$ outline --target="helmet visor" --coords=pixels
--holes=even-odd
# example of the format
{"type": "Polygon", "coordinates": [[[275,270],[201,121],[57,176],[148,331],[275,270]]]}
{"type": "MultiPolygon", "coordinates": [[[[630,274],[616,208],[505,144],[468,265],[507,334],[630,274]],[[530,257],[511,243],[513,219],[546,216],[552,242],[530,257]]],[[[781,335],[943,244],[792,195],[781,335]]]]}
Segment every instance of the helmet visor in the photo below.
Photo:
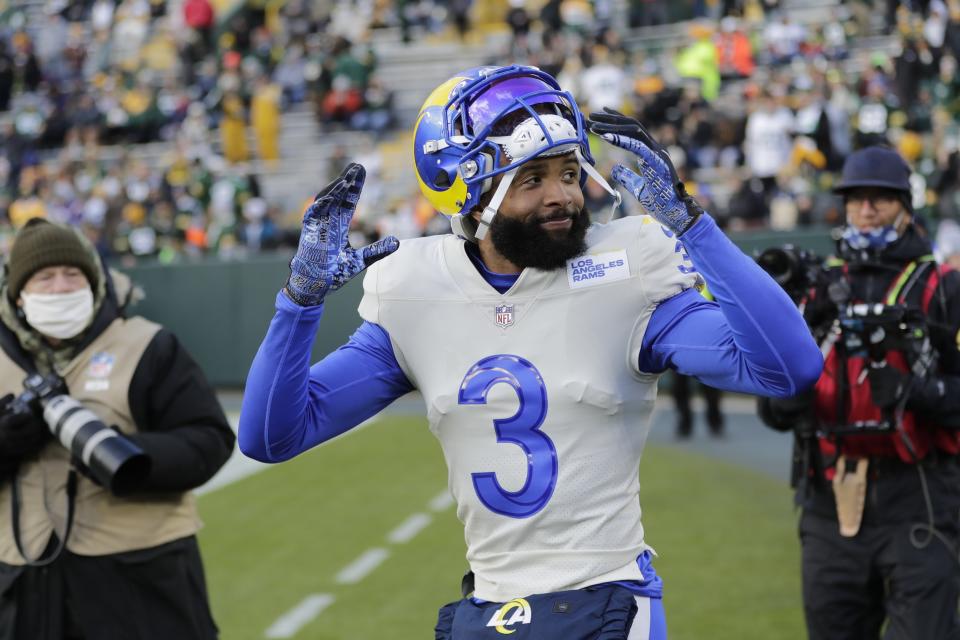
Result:
{"type": "Polygon", "coordinates": [[[537,78],[526,76],[507,78],[494,84],[472,100],[467,108],[468,126],[472,133],[477,134],[495,121],[526,105],[530,106],[539,104],[552,103],[564,106],[565,102],[558,94],[556,90],[537,78]]]}

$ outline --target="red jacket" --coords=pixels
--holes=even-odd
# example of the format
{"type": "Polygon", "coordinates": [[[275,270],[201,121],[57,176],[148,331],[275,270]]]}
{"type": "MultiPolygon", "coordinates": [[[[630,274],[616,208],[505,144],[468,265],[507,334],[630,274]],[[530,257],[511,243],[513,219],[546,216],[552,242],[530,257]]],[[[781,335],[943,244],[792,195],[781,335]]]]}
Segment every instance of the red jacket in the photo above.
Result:
{"type": "MultiPolygon", "coordinates": [[[[849,457],[897,457],[907,464],[926,457],[934,448],[950,455],[960,455],[960,432],[941,427],[928,417],[907,410],[903,414],[899,432],[820,437],[820,451],[826,460],[833,460],[840,452],[849,457]]],[[[864,356],[846,356],[844,375],[837,349],[833,347],[826,356],[823,372],[815,387],[815,407],[819,425],[847,425],[866,422],[879,422],[882,417],[880,409],[874,404],[865,370],[870,364],[864,356]],[[837,416],[838,394],[843,390],[845,415],[837,416]]],[[[919,295],[915,296],[923,312],[927,314],[934,293],[948,269],[929,263],[917,268],[926,270],[925,277],[918,283],[919,295]]],[[[887,351],[885,359],[887,365],[906,373],[910,370],[906,358],[901,351],[887,351]]],[[[904,303],[910,291],[888,291],[888,304],[895,302],[904,303]]],[[[833,470],[830,466],[826,470],[827,480],[831,479],[833,470]]]]}

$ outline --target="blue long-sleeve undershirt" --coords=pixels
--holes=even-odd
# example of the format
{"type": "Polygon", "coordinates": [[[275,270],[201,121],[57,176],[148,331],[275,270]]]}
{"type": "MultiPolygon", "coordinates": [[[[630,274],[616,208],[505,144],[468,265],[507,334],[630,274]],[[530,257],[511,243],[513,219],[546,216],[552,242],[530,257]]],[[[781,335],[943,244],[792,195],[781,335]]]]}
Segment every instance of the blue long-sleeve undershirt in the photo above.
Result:
{"type": "Polygon", "coordinates": [[[376,414],[394,400],[414,389],[398,365],[387,333],[377,325],[364,322],[345,344],[311,367],[309,361],[313,342],[322,314],[323,305],[302,308],[281,292],[276,297],[276,312],[249,371],[241,409],[238,442],[241,451],[249,457],[266,462],[278,462],[286,460],[344,432],[376,414]]]}
{"type": "Polygon", "coordinates": [[[822,356],[802,317],[789,297],[758,265],[735,246],[709,216],[705,215],[682,236],[683,246],[696,268],[705,279],[716,302],[709,302],[689,290],[661,302],[653,314],[645,334],[639,362],[640,370],[653,373],[672,368],[680,373],[694,376],[708,385],[725,390],[777,397],[790,397],[813,385],[823,369],[822,356]]]}
{"type": "MultiPolygon", "coordinates": [[[[801,317],[783,290],[731,242],[708,216],[702,217],[682,238],[687,254],[709,283],[716,302],[708,302],[692,289],[661,302],[653,313],[644,336],[639,362],[640,371],[655,373],[671,368],[718,388],[761,395],[790,396],[814,384],[822,368],[822,358],[801,317]]],[[[272,463],[285,460],[350,429],[414,388],[399,367],[387,331],[375,324],[364,322],[346,344],[311,367],[309,361],[312,343],[320,322],[322,306],[301,308],[280,292],[276,301],[276,313],[251,367],[241,413],[238,440],[241,451],[249,457],[272,463]]]]}

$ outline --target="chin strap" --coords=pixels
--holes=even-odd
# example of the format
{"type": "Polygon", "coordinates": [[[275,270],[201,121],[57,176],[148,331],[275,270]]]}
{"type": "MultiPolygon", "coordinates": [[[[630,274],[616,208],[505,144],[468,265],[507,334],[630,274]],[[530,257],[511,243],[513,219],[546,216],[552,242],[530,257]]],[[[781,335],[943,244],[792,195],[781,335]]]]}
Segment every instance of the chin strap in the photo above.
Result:
{"type": "Polygon", "coordinates": [[[575,151],[576,156],[582,168],[587,174],[591,178],[603,188],[612,196],[614,200],[611,206],[609,214],[602,224],[606,224],[612,219],[615,212],[622,202],[622,197],[619,191],[611,187],[608,183],[592,164],[586,161],[582,155],[581,151],[578,147],[575,151]]]}
{"type": "Polygon", "coordinates": [[[476,242],[475,234],[476,230],[476,221],[471,217],[467,215],[458,215],[452,217],[450,221],[453,233],[458,236],[472,242],[476,242]]]}
{"type": "Polygon", "coordinates": [[[479,219],[475,234],[475,240],[479,241],[486,237],[489,227],[497,213],[500,206],[506,194],[516,175],[518,168],[514,168],[504,174],[488,205],[484,209],[479,219]]]}

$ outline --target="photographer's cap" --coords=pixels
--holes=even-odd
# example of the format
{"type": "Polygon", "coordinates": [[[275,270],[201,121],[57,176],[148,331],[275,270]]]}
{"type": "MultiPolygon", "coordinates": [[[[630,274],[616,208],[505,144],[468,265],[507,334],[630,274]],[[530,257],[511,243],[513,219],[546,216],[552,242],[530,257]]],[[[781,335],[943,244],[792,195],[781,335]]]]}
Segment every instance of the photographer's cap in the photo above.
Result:
{"type": "Polygon", "coordinates": [[[871,146],[851,153],[844,163],[840,180],[832,190],[836,193],[841,193],[855,188],[870,187],[888,189],[903,192],[909,196],[911,192],[910,178],[911,172],[906,162],[898,152],[890,148],[881,146],[871,146]]]}
{"type": "Polygon", "coordinates": [[[100,271],[94,257],[74,229],[50,222],[42,218],[33,218],[26,223],[16,235],[7,260],[7,272],[8,296],[12,302],[16,302],[24,285],[34,273],[46,267],[64,265],[73,266],[82,269],[94,292],[99,284],[100,271]]]}

